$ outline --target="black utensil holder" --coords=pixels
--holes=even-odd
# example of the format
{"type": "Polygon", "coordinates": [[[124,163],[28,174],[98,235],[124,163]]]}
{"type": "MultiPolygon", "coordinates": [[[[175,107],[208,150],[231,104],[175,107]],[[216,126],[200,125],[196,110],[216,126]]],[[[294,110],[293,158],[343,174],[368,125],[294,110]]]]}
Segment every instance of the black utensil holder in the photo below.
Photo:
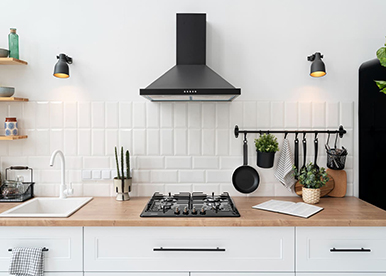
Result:
{"type": "Polygon", "coordinates": [[[342,170],[344,169],[346,160],[347,152],[346,153],[338,154],[336,153],[336,149],[331,149],[326,151],[327,153],[327,167],[333,170],[342,170]]]}

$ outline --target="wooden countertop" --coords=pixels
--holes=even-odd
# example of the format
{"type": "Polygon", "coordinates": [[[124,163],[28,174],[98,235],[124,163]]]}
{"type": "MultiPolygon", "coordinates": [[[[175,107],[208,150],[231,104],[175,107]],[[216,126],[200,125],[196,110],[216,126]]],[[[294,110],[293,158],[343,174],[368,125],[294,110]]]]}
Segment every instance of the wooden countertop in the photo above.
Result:
{"type": "MultiPolygon", "coordinates": [[[[0,225],[3,226],[220,226],[218,227],[227,226],[386,226],[386,212],[374,206],[355,197],[335,198],[322,198],[318,206],[324,207],[324,210],[307,219],[255,209],[252,209],[251,206],[273,199],[292,201],[298,202],[302,199],[298,197],[258,197],[242,198],[233,197],[234,201],[241,215],[239,218],[141,218],[140,214],[148,201],[150,197],[133,198],[129,201],[124,202],[120,202],[111,197],[100,197],[94,199],[78,211],[68,218],[0,218],[0,225]]],[[[0,213],[18,205],[17,203],[0,203],[0,213]]]]}

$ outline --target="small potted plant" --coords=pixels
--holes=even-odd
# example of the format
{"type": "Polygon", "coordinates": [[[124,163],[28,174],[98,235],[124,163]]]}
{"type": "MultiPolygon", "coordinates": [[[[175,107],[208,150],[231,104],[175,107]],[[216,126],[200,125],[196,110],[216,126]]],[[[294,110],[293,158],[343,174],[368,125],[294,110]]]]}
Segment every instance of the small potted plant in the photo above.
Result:
{"type": "Polygon", "coordinates": [[[295,175],[293,176],[297,177],[301,185],[303,185],[302,190],[302,198],[305,203],[315,204],[319,202],[320,198],[320,188],[324,186],[329,180],[326,170],[322,167],[318,169],[318,168],[314,166],[311,161],[305,168],[302,168],[299,173],[294,165],[293,170],[295,175]]]}
{"type": "Polygon", "coordinates": [[[255,143],[257,154],[257,166],[261,167],[262,168],[272,168],[273,166],[275,153],[280,150],[279,149],[277,139],[274,135],[265,133],[262,135],[257,139],[255,139],[255,143]]]}
{"type": "Polygon", "coordinates": [[[114,178],[114,184],[115,190],[117,194],[116,200],[124,201],[130,199],[129,192],[131,192],[132,180],[132,178],[130,168],[130,154],[128,150],[127,150],[125,154],[126,164],[126,174],[125,176],[124,165],[124,151],[122,146],[121,149],[121,158],[120,163],[118,156],[117,147],[115,147],[115,155],[117,170],[117,177],[114,178]]]}

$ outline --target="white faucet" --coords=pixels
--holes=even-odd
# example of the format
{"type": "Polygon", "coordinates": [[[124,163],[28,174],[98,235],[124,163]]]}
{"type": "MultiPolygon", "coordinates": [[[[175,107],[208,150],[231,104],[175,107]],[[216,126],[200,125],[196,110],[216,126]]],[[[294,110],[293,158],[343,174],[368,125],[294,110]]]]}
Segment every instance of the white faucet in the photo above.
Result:
{"type": "Polygon", "coordinates": [[[65,180],[65,160],[63,152],[59,150],[57,150],[53,152],[50,160],[50,166],[53,166],[56,155],[60,155],[59,156],[61,160],[61,177],[60,192],[59,197],[60,199],[64,199],[67,198],[68,195],[72,195],[73,193],[73,189],[70,187],[66,189],[65,180]]]}

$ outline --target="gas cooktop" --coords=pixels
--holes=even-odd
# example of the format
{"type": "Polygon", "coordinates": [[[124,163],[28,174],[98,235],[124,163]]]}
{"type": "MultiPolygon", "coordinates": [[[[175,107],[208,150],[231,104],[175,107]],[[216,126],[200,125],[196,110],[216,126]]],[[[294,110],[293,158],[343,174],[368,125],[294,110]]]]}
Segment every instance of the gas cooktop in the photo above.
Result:
{"type": "Polygon", "coordinates": [[[191,193],[187,192],[181,192],[177,194],[170,194],[166,195],[156,192],[151,198],[140,216],[143,217],[241,217],[236,207],[228,193],[224,192],[220,195],[215,195],[213,192],[210,196],[201,192],[195,192],[191,193]]]}

